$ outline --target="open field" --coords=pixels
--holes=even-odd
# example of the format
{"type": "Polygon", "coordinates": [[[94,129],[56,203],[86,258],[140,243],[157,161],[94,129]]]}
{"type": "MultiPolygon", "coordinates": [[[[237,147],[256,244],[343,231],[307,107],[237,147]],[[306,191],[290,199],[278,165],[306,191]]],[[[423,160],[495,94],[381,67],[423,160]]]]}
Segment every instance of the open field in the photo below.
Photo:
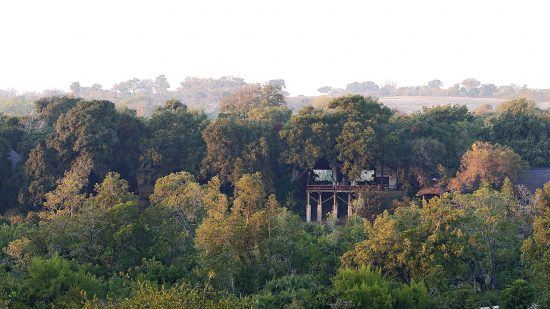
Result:
{"type": "MultiPolygon", "coordinates": [[[[416,96],[398,96],[394,97],[381,97],[380,101],[390,108],[394,108],[406,113],[409,113],[421,110],[423,107],[427,107],[451,104],[452,105],[466,105],[470,111],[483,104],[497,105],[506,100],[497,98],[482,98],[460,97],[438,97],[416,96]]],[[[550,102],[538,102],[537,105],[544,109],[550,108],[550,102]]]]}
{"type": "MultiPolygon", "coordinates": [[[[477,98],[471,97],[421,96],[394,96],[390,97],[379,97],[380,101],[390,108],[398,110],[405,113],[410,113],[422,110],[423,107],[430,107],[442,105],[466,105],[468,109],[472,110],[481,105],[488,104],[495,106],[506,100],[498,98],[477,98]]],[[[312,101],[317,97],[303,97],[291,97],[287,98],[288,103],[291,108],[297,110],[304,106],[312,104],[312,101]]],[[[544,109],[550,108],[550,102],[537,102],[537,105],[544,109]]]]}
{"type": "MultiPolygon", "coordinates": [[[[381,97],[380,101],[390,108],[394,108],[406,113],[409,113],[420,110],[424,107],[429,107],[434,106],[451,104],[452,105],[466,105],[470,111],[483,104],[497,105],[506,100],[497,98],[482,98],[460,97],[437,97],[415,96],[398,96],[394,97],[381,97]]],[[[537,105],[544,109],[550,108],[550,102],[538,102],[537,105]]]]}
{"type": "Polygon", "coordinates": [[[440,97],[418,96],[398,96],[394,97],[381,97],[380,101],[390,108],[394,108],[406,113],[410,113],[421,110],[424,107],[428,107],[451,104],[452,105],[466,105],[468,109],[472,110],[479,106],[484,104],[497,105],[506,100],[495,98],[482,98],[460,97],[440,97]]]}

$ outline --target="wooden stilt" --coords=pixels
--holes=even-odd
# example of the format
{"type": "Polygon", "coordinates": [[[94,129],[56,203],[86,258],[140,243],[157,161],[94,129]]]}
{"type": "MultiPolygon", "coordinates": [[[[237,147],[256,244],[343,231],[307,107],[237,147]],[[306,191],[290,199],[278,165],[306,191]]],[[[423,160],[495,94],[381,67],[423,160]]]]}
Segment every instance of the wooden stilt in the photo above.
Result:
{"type": "Polygon", "coordinates": [[[320,192],[319,191],[319,196],[317,208],[317,221],[320,222],[322,221],[322,196],[320,192]]]}
{"type": "Polygon", "coordinates": [[[351,201],[351,193],[348,192],[347,197],[348,198],[347,201],[348,213],[348,217],[351,217],[353,215],[353,211],[351,201]]]}
{"type": "Polygon", "coordinates": [[[334,192],[333,195],[333,216],[336,220],[338,217],[338,211],[337,202],[336,197],[337,199],[336,192],[334,192]]]}
{"type": "Polygon", "coordinates": [[[310,192],[307,192],[307,196],[306,213],[306,222],[311,222],[311,211],[310,196],[310,192]]]}

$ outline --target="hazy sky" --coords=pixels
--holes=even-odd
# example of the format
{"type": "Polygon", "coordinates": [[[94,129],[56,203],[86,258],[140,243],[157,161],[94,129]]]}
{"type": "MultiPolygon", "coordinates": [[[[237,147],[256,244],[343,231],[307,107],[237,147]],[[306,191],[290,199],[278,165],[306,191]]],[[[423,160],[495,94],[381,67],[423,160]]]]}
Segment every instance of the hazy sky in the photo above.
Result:
{"type": "Polygon", "coordinates": [[[185,76],[214,77],[229,75],[243,77],[249,82],[284,78],[291,94],[312,94],[322,85],[343,86],[352,81],[372,80],[382,84],[389,80],[405,85],[425,84],[430,79],[439,78],[447,85],[469,77],[499,84],[517,83],[539,88],[550,88],[550,1],[464,1],[387,1],[284,1],[206,1],[66,0],[0,0],[0,88],[14,88],[22,90],[41,90],[47,88],[67,89],[71,82],[79,80],[83,86],[98,82],[108,88],[115,82],[133,77],[150,78],[166,73],[174,89],[185,76]]]}

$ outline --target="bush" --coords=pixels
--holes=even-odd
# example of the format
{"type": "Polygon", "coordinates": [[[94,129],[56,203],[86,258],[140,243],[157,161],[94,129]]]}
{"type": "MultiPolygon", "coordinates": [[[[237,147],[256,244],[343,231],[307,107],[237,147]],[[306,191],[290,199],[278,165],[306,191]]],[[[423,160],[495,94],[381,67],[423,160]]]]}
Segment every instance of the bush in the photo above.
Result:
{"type": "Polygon", "coordinates": [[[96,295],[100,290],[100,284],[93,276],[75,267],[67,260],[56,255],[49,259],[37,258],[32,259],[28,268],[27,275],[23,283],[23,290],[28,299],[31,304],[43,302],[51,302],[57,299],[67,298],[74,299],[76,295],[96,295]]]}
{"type": "Polygon", "coordinates": [[[394,301],[394,308],[430,308],[431,303],[430,299],[428,295],[428,291],[423,283],[418,283],[412,282],[407,285],[403,285],[395,290],[394,301]]]}
{"type": "Polygon", "coordinates": [[[327,288],[321,286],[311,275],[291,275],[276,279],[268,282],[263,290],[259,295],[257,299],[259,308],[284,308],[288,307],[297,308],[322,308],[328,306],[331,300],[331,296],[327,288]]]}
{"type": "Polygon", "coordinates": [[[501,299],[502,305],[504,309],[511,308],[518,309],[529,308],[532,304],[535,298],[535,289],[526,281],[521,279],[513,282],[511,286],[505,289],[501,293],[501,299]]]}
{"type": "Polygon", "coordinates": [[[356,270],[352,269],[340,269],[334,280],[334,288],[340,300],[346,301],[359,308],[430,308],[431,302],[427,290],[423,283],[400,284],[388,279],[383,276],[380,269],[373,270],[370,266],[363,266],[356,270]]]}
{"type": "Polygon", "coordinates": [[[392,308],[392,296],[389,281],[382,276],[380,269],[372,270],[370,266],[363,266],[357,270],[349,269],[340,269],[334,280],[334,287],[337,294],[342,299],[350,302],[357,307],[368,308],[392,308]]]}
{"type": "Polygon", "coordinates": [[[194,288],[186,284],[178,285],[168,289],[162,287],[157,287],[149,283],[143,283],[138,286],[131,297],[124,299],[117,303],[112,304],[108,307],[117,308],[125,308],[129,309],[138,308],[215,308],[252,308],[254,303],[253,299],[245,297],[240,298],[230,295],[224,295],[211,291],[209,287],[201,288],[194,288]]]}

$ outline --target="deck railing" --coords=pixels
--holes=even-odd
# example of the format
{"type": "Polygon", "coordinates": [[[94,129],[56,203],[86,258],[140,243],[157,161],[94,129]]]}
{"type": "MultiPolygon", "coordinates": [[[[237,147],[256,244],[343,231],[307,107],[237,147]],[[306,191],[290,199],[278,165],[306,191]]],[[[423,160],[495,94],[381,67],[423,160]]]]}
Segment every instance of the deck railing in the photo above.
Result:
{"type": "Polygon", "coordinates": [[[376,191],[397,190],[397,186],[385,186],[377,184],[375,185],[368,184],[364,185],[352,185],[330,184],[311,184],[307,186],[307,191],[339,191],[341,192],[370,190],[371,191],[376,191]]]}

